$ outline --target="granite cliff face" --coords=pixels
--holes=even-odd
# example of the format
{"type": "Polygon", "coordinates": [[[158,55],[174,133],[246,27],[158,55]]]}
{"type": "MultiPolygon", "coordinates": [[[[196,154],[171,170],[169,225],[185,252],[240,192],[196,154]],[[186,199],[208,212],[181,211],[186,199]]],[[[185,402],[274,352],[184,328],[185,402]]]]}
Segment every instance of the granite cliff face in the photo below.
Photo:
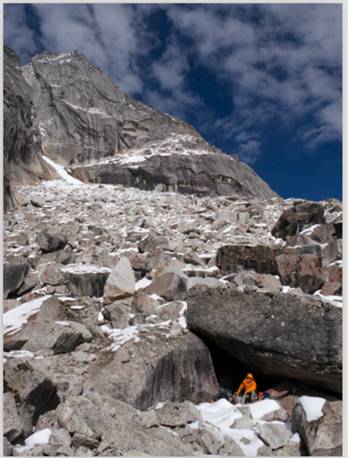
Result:
{"type": "Polygon", "coordinates": [[[44,154],[59,164],[70,167],[74,174],[85,181],[131,186],[149,190],[176,191],[186,193],[268,197],[276,196],[273,192],[248,166],[234,157],[228,156],[210,145],[189,125],[169,115],[158,112],[127,96],[104,74],[81,55],[75,52],[67,54],[44,53],[33,58],[32,63],[23,68],[23,73],[33,92],[33,100],[36,116],[34,122],[44,154]]]}
{"type": "Polygon", "coordinates": [[[4,158],[4,207],[5,211],[15,207],[18,203],[17,197],[14,188],[17,184],[31,184],[38,183],[40,179],[48,179],[54,176],[53,172],[50,168],[43,160],[40,154],[40,144],[35,141],[34,131],[32,123],[32,111],[31,90],[22,75],[21,71],[19,57],[11,50],[5,47],[4,52],[4,158]]]}

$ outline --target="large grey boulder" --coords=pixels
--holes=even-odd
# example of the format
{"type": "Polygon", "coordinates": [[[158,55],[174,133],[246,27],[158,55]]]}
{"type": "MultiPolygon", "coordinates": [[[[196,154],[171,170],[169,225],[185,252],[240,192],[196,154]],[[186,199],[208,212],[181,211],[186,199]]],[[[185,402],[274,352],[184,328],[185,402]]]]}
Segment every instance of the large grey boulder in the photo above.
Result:
{"type": "Polygon", "coordinates": [[[35,423],[38,417],[48,411],[56,408],[60,401],[57,392],[57,386],[48,375],[40,370],[29,360],[11,359],[4,366],[4,382],[5,390],[14,393],[18,399],[21,405],[21,418],[24,418],[27,425],[23,426],[28,434],[35,423]]]}
{"type": "Polygon", "coordinates": [[[85,388],[122,400],[142,410],[163,401],[180,401],[189,400],[196,403],[212,399],[219,389],[209,351],[198,337],[190,333],[178,335],[169,339],[162,333],[155,332],[155,328],[151,328],[151,335],[144,333],[137,342],[128,342],[116,351],[105,351],[99,354],[94,362],[90,364],[85,382],[85,388]]]}
{"type": "Polygon", "coordinates": [[[329,402],[325,402],[325,399],[306,396],[300,398],[295,408],[292,420],[292,426],[294,430],[300,434],[304,442],[306,448],[309,455],[324,456],[342,456],[342,401],[329,402]]]}
{"type": "Polygon", "coordinates": [[[295,202],[293,206],[284,211],[272,229],[272,235],[286,240],[286,238],[304,230],[316,224],[325,224],[326,222],[324,208],[321,204],[315,202],[305,201],[298,202],[295,202]]]}
{"type": "Polygon", "coordinates": [[[182,300],[186,298],[186,279],[182,276],[177,274],[173,272],[167,272],[160,275],[154,279],[150,285],[142,291],[149,295],[156,294],[162,297],[168,301],[182,300]]]}
{"type": "Polygon", "coordinates": [[[188,428],[184,429],[180,434],[183,441],[191,445],[197,451],[200,456],[211,455],[216,456],[246,456],[236,441],[226,435],[222,435],[220,431],[217,430],[212,426],[208,424],[200,423],[196,429],[188,428]]]}
{"type": "Polygon", "coordinates": [[[228,278],[230,282],[237,286],[240,290],[244,290],[246,287],[248,291],[254,290],[255,291],[260,290],[263,292],[271,292],[273,293],[282,291],[282,285],[280,281],[278,276],[267,274],[259,274],[254,271],[247,271],[243,270],[238,273],[234,275],[233,274],[228,278]]]}
{"type": "Polygon", "coordinates": [[[66,54],[46,53],[35,56],[31,63],[23,67],[23,73],[32,90],[36,117],[33,123],[38,130],[44,154],[63,165],[68,166],[74,175],[85,181],[125,185],[146,189],[192,193],[270,197],[275,196],[265,182],[258,177],[252,169],[235,157],[226,155],[207,143],[191,126],[169,115],[160,113],[129,97],[109,78],[77,52],[66,54]],[[95,165],[88,164],[100,161],[95,165]]]}
{"type": "MultiPolygon", "coordinates": [[[[161,250],[163,250],[167,248],[169,243],[168,239],[165,237],[156,235],[155,233],[151,232],[145,236],[138,244],[137,246],[139,251],[142,253],[146,252],[153,253],[157,250],[163,249],[161,250]]],[[[159,253],[162,254],[162,252],[159,253]]]]}
{"type": "Polygon", "coordinates": [[[7,392],[3,396],[3,418],[4,422],[3,427],[3,433],[6,437],[11,443],[23,434],[23,425],[21,420],[19,416],[15,400],[13,393],[7,392]]]}
{"type": "Polygon", "coordinates": [[[72,444],[74,448],[82,446],[95,450],[95,454],[107,456],[125,454],[129,451],[159,456],[183,456],[192,455],[193,451],[189,445],[182,443],[180,439],[162,427],[145,428],[138,419],[138,412],[129,405],[101,394],[88,392],[82,396],[71,397],[57,407],[57,413],[58,423],[72,435],[72,444]]]}
{"type": "Polygon", "coordinates": [[[11,295],[16,293],[20,288],[22,286],[29,271],[29,264],[26,262],[17,263],[13,263],[5,262],[3,266],[3,271],[4,293],[4,299],[8,298],[11,295]]]}
{"type": "Polygon", "coordinates": [[[198,409],[190,402],[187,401],[183,403],[173,402],[168,402],[159,408],[155,410],[157,415],[159,424],[163,426],[173,427],[179,427],[186,426],[186,424],[201,420],[201,415],[198,409]]]}
{"type": "Polygon", "coordinates": [[[129,321],[130,307],[120,301],[117,301],[109,305],[106,305],[103,309],[103,314],[104,318],[111,322],[113,328],[124,328],[129,325],[129,321]]]}
{"type": "Polygon", "coordinates": [[[276,257],[276,261],[279,271],[279,275],[283,284],[292,286],[293,287],[300,287],[306,294],[311,294],[320,289],[324,282],[322,267],[322,260],[320,256],[309,254],[298,255],[290,253],[283,253],[276,257]]]}
{"type": "Polygon", "coordinates": [[[35,137],[35,131],[32,124],[31,99],[31,89],[22,76],[19,58],[13,50],[4,47],[4,137],[3,141],[4,149],[4,211],[6,212],[17,206],[19,202],[15,189],[16,184],[24,185],[37,183],[41,179],[47,179],[55,176],[54,172],[42,159],[40,152],[40,146],[35,137]]]}
{"type": "Polygon", "coordinates": [[[92,297],[103,297],[105,284],[110,274],[110,269],[105,267],[101,267],[93,265],[77,264],[70,264],[60,269],[64,275],[65,283],[71,294],[71,295],[79,297],[87,296],[92,297]]]}
{"type": "Polygon", "coordinates": [[[216,257],[216,264],[220,269],[221,273],[225,275],[236,272],[241,269],[254,270],[258,273],[276,275],[278,274],[278,269],[275,257],[277,253],[275,250],[268,246],[258,245],[254,246],[234,245],[227,245],[219,248],[216,257]]]}
{"type": "Polygon", "coordinates": [[[104,303],[109,304],[116,300],[123,299],[129,297],[133,295],[135,291],[135,276],[130,262],[128,258],[122,257],[117,264],[112,270],[106,281],[104,289],[104,303]]]}
{"type": "Polygon", "coordinates": [[[13,452],[13,448],[12,446],[6,437],[7,436],[3,436],[3,456],[12,456],[13,452]]]}
{"type": "Polygon", "coordinates": [[[21,349],[34,352],[39,350],[50,349],[57,354],[69,352],[73,350],[79,345],[85,342],[92,340],[92,335],[86,327],[82,324],[74,321],[66,320],[66,316],[61,309],[60,301],[54,297],[45,301],[39,310],[35,315],[31,316],[27,323],[17,332],[5,336],[4,341],[4,347],[7,351],[15,349],[21,349]]]}
{"type": "Polygon", "coordinates": [[[37,242],[40,248],[43,253],[48,253],[56,251],[64,248],[67,243],[67,239],[64,234],[57,231],[48,230],[39,232],[37,235],[37,242]]]}
{"type": "Polygon", "coordinates": [[[205,338],[210,340],[254,370],[266,375],[303,380],[303,382],[340,392],[342,388],[342,308],[313,297],[280,293],[274,294],[264,294],[259,292],[243,293],[230,286],[223,288],[211,288],[197,285],[189,291],[187,319],[190,330],[205,338]]]}
{"type": "Polygon", "coordinates": [[[279,422],[273,422],[269,423],[257,424],[256,430],[261,439],[273,450],[278,449],[285,446],[288,442],[292,434],[288,428],[283,423],[279,422]]]}

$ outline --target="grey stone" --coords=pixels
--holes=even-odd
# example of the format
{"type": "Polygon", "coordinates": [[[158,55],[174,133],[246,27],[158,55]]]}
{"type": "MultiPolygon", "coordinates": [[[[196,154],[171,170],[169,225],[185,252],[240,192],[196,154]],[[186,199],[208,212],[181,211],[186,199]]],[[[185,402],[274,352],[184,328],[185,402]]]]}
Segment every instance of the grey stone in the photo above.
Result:
{"type": "Polygon", "coordinates": [[[260,418],[264,421],[268,421],[270,422],[277,421],[285,422],[289,419],[289,415],[285,409],[280,405],[279,404],[279,409],[275,410],[264,415],[260,418]]]}
{"type": "Polygon", "coordinates": [[[71,443],[71,437],[69,433],[65,430],[61,428],[57,428],[59,429],[53,429],[51,435],[49,439],[49,444],[52,445],[67,447],[70,447],[71,443]]]}
{"type": "Polygon", "coordinates": [[[315,224],[324,224],[325,222],[324,208],[321,204],[307,201],[308,202],[297,202],[291,207],[284,211],[272,229],[272,236],[279,237],[285,240],[289,236],[291,236],[315,224]]]}
{"type": "Polygon", "coordinates": [[[160,424],[164,426],[175,428],[176,427],[187,426],[185,425],[194,421],[197,421],[201,419],[200,413],[193,404],[188,402],[184,403],[172,402],[167,402],[160,408],[155,410],[160,424]]]}
{"type": "Polygon", "coordinates": [[[57,231],[49,230],[44,230],[37,234],[37,242],[40,248],[43,253],[48,253],[57,251],[63,249],[67,243],[67,239],[64,234],[57,231]]]}
{"type": "Polygon", "coordinates": [[[143,427],[147,429],[156,426],[156,427],[160,425],[159,419],[157,414],[155,410],[151,410],[143,412],[139,412],[136,418],[137,423],[143,427]]]}
{"type": "Polygon", "coordinates": [[[72,295],[78,297],[82,296],[97,297],[103,297],[105,284],[110,274],[110,270],[106,268],[100,268],[96,266],[72,264],[73,265],[68,265],[61,269],[64,274],[66,285],[72,295]]]}
{"type": "Polygon", "coordinates": [[[11,392],[6,392],[3,396],[3,418],[4,422],[3,427],[3,433],[6,437],[10,443],[14,442],[17,438],[21,436],[23,432],[23,425],[18,413],[14,396],[11,392]]]}
{"type": "Polygon", "coordinates": [[[177,320],[180,316],[181,312],[183,308],[183,303],[179,301],[175,301],[173,302],[168,302],[158,307],[155,311],[156,314],[159,320],[160,321],[177,320]]]}
{"type": "Polygon", "coordinates": [[[30,320],[16,333],[5,336],[4,348],[8,350],[21,348],[33,352],[44,349],[52,349],[55,354],[63,353],[72,351],[79,345],[83,343],[92,340],[92,335],[88,329],[82,324],[74,321],[67,321],[60,311],[60,303],[56,298],[52,298],[45,301],[36,315],[32,316],[30,320]],[[60,319],[61,315],[64,320],[60,319]]]}
{"type": "Polygon", "coordinates": [[[272,247],[259,245],[253,246],[228,245],[218,248],[216,258],[216,263],[223,275],[225,275],[236,272],[242,268],[248,270],[254,270],[258,273],[276,275],[278,274],[278,270],[275,258],[277,252],[271,248],[272,247]]]}
{"type": "Polygon", "coordinates": [[[140,313],[152,314],[155,308],[159,305],[160,305],[160,301],[157,299],[147,294],[142,291],[136,291],[133,297],[133,299],[132,304],[136,311],[140,313]]]}
{"type": "Polygon", "coordinates": [[[116,300],[125,298],[133,295],[135,291],[135,278],[134,273],[132,267],[128,258],[124,257],[119,260],[119,261],[115,267],[111,272],[105,284],[104,291],[104,303],[108,304],[116,300]]]}
{"type": "Polygon", "coordinates": [[[294,287],[300,287],[306,294],[311,294],[320,289],[324,282],[323,277],[322,264],[321,257],[313,254],[306,254],[300,255],[285,253],[276,257],[276,260],[279,271],[279,273],[282,283],[294,287]]]}
{"type": "Polygon", "coordinates": [[[300,403],[296,406],[292,420],[292,426],[294,431],[300,434],[304,442],[307,451],[310,455],[325,456],[342,456],[342,401],[335,402],[326,402],[322,409],[323,415],[318,419],[311,421],[307,421],[306,413],[300,403]]]}
{"type": "Polygon", "coordinates": [[[12,456],[13,454],[13,448],[11,444],[10,444],[8,440],[4,435],[3,440],[3,456],[12,456]]]}
{"type": "Polygon", "coordinates": [[[187,291],[192,290],[190,289],[194,287],[197,285],[203,285],[209,287],[224,288],[225,284],[221,281],[218,279],[209,277],[205,278],[199,277],[192,277],[187,280],[187,291]]]}
{"type": "Polygon", "coordinates": [[[152,327],[151,334],[146,333],[141,336],[140,342],[129,342],[120,349],[114,352],[101,352],[89,366],[85,379],[85,389],[89,389],[129,403],[139,409],[143,410],[160,402],[189,400],[195,403],[211,400],[218,391],[218,385],[208,349],[199,338],[190,333],[177,335],[169,339],[164,335],[157,332],[152,327]],[[125,358],[124,350],[128,350],[128,357],[125,358]]]}
{"type": "Polygon", "coordinates": [[[272,450],[280,448],[287,444],[292,434],[286,426],[282,423],[271,422],[273,423],[269,423],[259,424],[256,427],[257,432],[261,438],[266,444],[270,446],[272,450]]]}
{"type": "Polygon", "coordinates": [[[288,443],[285,446],[278,449],[272,451],[272,456],[282,456],[286,457],[291,456],[303,456],[304,454],[303,446],[302,445],[300,436],[296,432],[290,439],[288,443]]]}
{"type": "Polygon", "coordinates": [[[186,298],[186,280],[181,276],[173,272],[167,272],[169,273],[164,273],[154,279],[152,283],[147,287],[143,291],[147,294],[156,294],[164,298],[168,301],[183,300],[186,298]]]}
{"type": "Polygon", "coordinates": [[[75,253],[74,252],[70,245],[66,245],[63,249],[58,252],[56,258],[57,263],[64,265],[66,265],[74,263],[76,259],[75,253]]]}
{"type": "Polygon", "coordinates": [[[56,286],[62,284],[65,280],[64,275],[61,271],[61,266],[55,262],[52,261],[47,264],[41,265],[39,268],[39,273],[41,281],[46,285],[56,286]]]}
{"type": "Polygon", "coordinates": [[[291,378],[339,392],[342,388],[342,354],[341,343],[342,309],[313,297],[279,293],[273,295],[257,292],[243,293],[230,286],[223,288],[210,288],[199,285],[190,290],[188,299],[187,322],[190,330],[212,341],[248,366],[264,374],[286,378],[291,378]],[[331,336],[328,341],[327,335],[331,336]]]}
{"type": "Polygon", "coordinates": [[[24,282],[20,288],[16,291],[16,295],[20,296],[33,290],[33,289],[37,289],[41,283],[40,277],[38,272],[36,272],[30,271],[26,277],[25,278],[24,282]]]}
{"type": "MultiPolygon", "coordinates": [[[[60,401],[57,395],[57,386],[48,376],[36,368],[32,361],[23,361],[19,359],[13,359],[6,362],[4,369],[4,383],[10,390],[18,395],[19,399],[22,404],[24,411],[27,411],[29,416],[28,421],[32,426],[34,419],[48,411],[56,408],[60,401]]],[[[25,416],[25,412],[21,416],[25,416]]],[[[26,426],[25,430],[29,430],[26,426]]]]}
{"type": "Polygon", "coordinates": [[[122,301],[117,301],[113,303],[105,306],[103,311],[103,315],[106,319],[112,323],[112,327],[117,328],[126,328],[129,324],[129,315],[130,309],[127,305],[122,303],[122,301]]]}
{"type": "Polygon", "coordinates": [[[249,417],[251,416],[243,416],[241,417],[236,419],[231,426],[233,427],[231,428],[244,429],[251,429],[253,425],[253,420],[249,417]]]}
{"type": "Polygon", "coordinates": [[[4,262],[3,268],[4,296],[5,299],[11,295],[15,294],[18,289],[24,284],[25,278],[28,273],[29,269],[29,264],[27,263],[13,264],[15,263],[8,263],[4,262]]]}
{"type": "Polygon", "coordinates": [[[163,428],[145,428],[137,422],[138,413],[134,408],[120,401],[94,393],[89,392],[83,396],[71,397],[57,407],[58,422],[70,433],[80,446],[87,443],[87,447],[97,447],[97,455],[114,455],[116,450],[123,454],[131,450],[137,450],[144,453],[160,455],[188,455],[192,454],[192,449],[163,428]]]}
{"type": "Polygon", "coordinates": [[[167,248],[169,242],[167,238],[162,236],[159,236],[154,233],[151,232],[142,239],[138,244],[138,249],[141,253],[148,252],[152,254],[157,250],[161,249],[162,250],[167,248]]]}

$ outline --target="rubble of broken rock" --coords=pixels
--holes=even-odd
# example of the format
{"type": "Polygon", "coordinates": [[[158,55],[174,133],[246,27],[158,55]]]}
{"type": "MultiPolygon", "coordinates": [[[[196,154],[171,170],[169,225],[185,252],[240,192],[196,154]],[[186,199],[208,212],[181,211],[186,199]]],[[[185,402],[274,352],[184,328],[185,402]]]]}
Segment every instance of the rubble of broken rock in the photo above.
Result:
{"type": "Polygon", "coordinates": [[[279,198],[243,200],[232,197],[211,197],[137,190],[120,186],[70,183],[58,180],[17,189],[23,206],[5,215],[4,242],[4,454],[18,456],[196,455],[261,456],[337,455],[342,453],[341,348],[342,305],[342,209],[340,201],[329,200],[318,203],[279,198]],[[210,402],[223,386],[216,360],[216,348],[224,354],[234,390],[247,370],[267,382],[271,398],[248,405],[232,405],[226,399],[210,402]]]}

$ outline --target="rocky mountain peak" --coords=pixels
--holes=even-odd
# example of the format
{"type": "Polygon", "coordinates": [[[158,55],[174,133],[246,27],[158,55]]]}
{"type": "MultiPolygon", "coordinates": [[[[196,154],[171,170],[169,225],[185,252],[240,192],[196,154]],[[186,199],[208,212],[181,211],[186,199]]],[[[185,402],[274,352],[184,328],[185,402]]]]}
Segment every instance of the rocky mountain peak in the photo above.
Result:
{"type": "Polygon", "coordinates": [[[126,185],[149,189],[170,190],[187,193],[270,197],[276,195],[247,165],[223,153],[209,143],[190,125],[168,114],[161,113],[126,95],[112,80],[80,54],[74,52],[64,54],[44,53],[34,57],[31,63],[23,68],[23,75],[32,89],[35,112],[34,123],[44,154],[56,163],[69,167],[74,175],[84,181],[126,185]]]}

